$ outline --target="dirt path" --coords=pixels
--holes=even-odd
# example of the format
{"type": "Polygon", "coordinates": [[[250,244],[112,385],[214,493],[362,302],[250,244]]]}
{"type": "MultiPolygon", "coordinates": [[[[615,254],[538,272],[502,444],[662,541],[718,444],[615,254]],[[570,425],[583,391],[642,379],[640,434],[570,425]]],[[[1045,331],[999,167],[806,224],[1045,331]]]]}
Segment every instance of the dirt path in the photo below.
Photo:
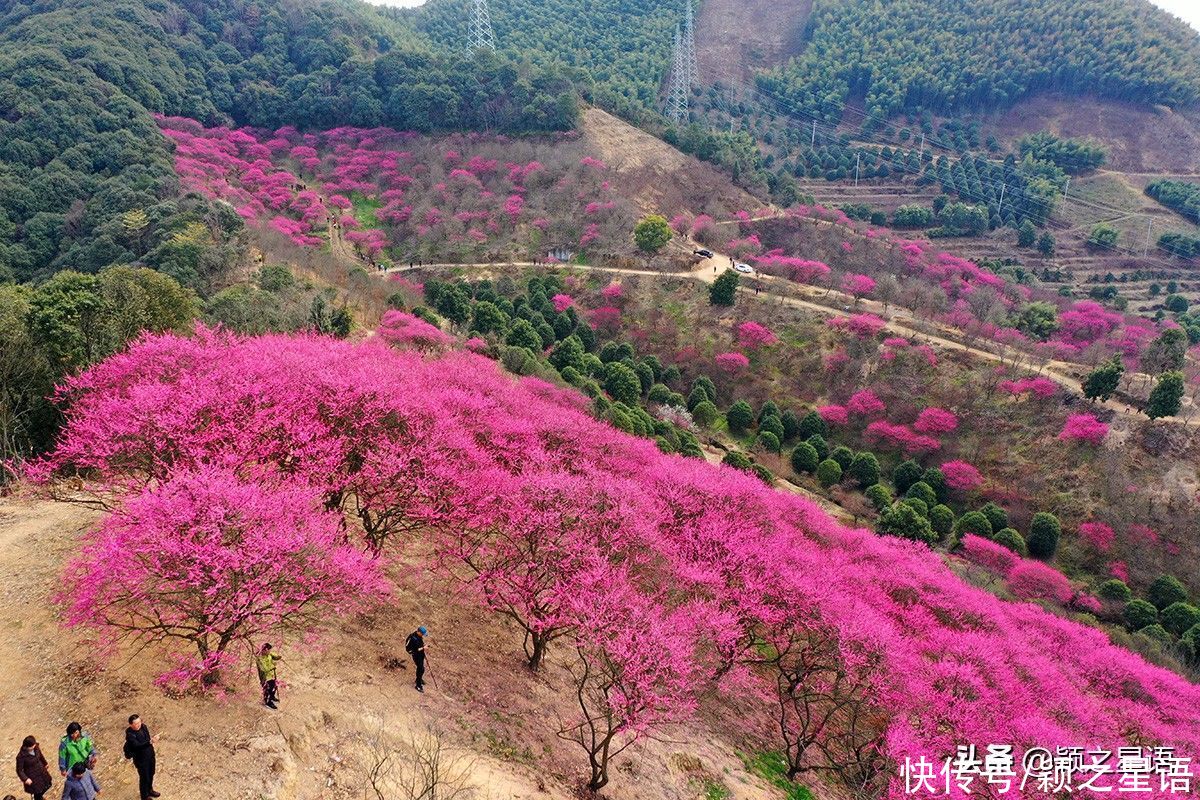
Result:
{"type": "MultiPolygon", "coordinates": [[[[752,288],[742,285],[738,291],[745,296],[756,297],[762,302],[770,302],[827,316],[840,316],[854,312],[871,312],[886,320],[888,328],[893,332],[920,343],[930,344],[950,351],[966,353],[991,363],[1020,365],[1029,370],[1049,378],[1075,394],[1082,394],[1082,382],[1074,373],[1087,368],[1060,361],[1048,361],[1038,365],[1030,355],[998,343],[992,343],[990,349],[950,338],[955,331],[945,326],[937,326],[938,332],[929,331],[931,324],[920,320],[910,311],[896,306],[885,308],[879,302],[865,299],[856,302],[854,298],[835,289],[819,289],[767,275],[756,274],[755,278],[764,285],[757,297],[752,288]],[[792,293],[801,293],[804,297],[794,297],[792,293]]],[[[719,253],[711,260],[703,260],[695,270],[685,273],[665,273],[652,270],[623,269],[588,265],[563,265],[568,269],[632,275],[661,279],[684,278],[711,284],[720,273],[722,266],[730,263],[730,257],[719,253]]],[[[469,264],[426,264],[423,268],[487,269],[536,266],[531,262],[505,262],[469,264]]],[[[1121,415],[1139,420],[1145,417],[1140,410],[1124,402],[1112,399],[1098,404],[1121,415]]],[[[1185,425],[1191,422],[1169,417],[1166,422],[1185,425]]],[[[388,272],[404,272],[404,268],[394,268],[388,272]]]]}

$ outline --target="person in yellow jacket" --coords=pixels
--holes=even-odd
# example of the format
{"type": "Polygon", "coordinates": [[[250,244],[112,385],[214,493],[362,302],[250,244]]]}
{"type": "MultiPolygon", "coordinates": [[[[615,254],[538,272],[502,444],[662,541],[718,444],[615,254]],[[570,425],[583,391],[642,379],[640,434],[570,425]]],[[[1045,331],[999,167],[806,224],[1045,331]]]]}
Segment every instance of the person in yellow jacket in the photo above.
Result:
{"type": "Polygon", "coordinates": [[[262,645],[256,660],[256,665],[259,679],[262,687],[263,701],[266,706],[273,709],[277,709],[278,699],[276,677],[276,663],[284,659],[273,652],[271,643],[266,643],[262,645]]]}

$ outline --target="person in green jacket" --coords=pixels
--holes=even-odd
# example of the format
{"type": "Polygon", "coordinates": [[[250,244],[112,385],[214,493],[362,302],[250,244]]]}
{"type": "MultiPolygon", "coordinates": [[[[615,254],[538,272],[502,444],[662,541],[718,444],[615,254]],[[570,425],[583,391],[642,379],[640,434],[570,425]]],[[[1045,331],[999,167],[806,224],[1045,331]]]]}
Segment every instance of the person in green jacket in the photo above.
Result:
{"type": "Polygon", "coordinates": [[[276,677],[276,663],[283,659],[272,652],[273,646],[269,643],[264,643],[256,659],[256,666],[263,694],[263,701],[266,706],[276,710],[278,699],[276,677]]]}
{"type": "Polygon", "coordinates": [[[98,754],[91,737],[86,734],[79,723],[73,721],[68,725],[66,735],[60,741],[58,755],[59,768],[61,776],[66,776],[68,771],[77,763],[83,763],[89,770],[95,766],[98,754]]]}

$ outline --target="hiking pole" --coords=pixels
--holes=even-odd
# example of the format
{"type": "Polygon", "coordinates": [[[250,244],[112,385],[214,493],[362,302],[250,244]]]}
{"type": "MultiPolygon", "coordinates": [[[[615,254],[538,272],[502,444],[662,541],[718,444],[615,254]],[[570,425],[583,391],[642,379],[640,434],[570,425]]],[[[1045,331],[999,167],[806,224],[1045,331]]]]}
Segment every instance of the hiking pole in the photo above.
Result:
{"type": "Polygon", "coordinates": [[[434,687],[440,691],[440,688],[437,683],[436,678],[432,672],[430,666],[430,661],[426,655],[426,667],[425,671],[434,687]]]}

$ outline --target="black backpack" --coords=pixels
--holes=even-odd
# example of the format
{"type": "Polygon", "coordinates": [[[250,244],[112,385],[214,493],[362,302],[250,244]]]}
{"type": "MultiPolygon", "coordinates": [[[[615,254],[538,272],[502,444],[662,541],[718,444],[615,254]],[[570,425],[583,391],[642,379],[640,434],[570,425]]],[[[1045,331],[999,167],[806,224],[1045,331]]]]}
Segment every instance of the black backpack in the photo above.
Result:
{"type": "Polygon", "coordinates": [[[421,644],[419,634],[414,632],[415,633],[410,634],[406,641],[405,647],[405,651],[410,654],[413,654],[417,652],[421,644]]]}

